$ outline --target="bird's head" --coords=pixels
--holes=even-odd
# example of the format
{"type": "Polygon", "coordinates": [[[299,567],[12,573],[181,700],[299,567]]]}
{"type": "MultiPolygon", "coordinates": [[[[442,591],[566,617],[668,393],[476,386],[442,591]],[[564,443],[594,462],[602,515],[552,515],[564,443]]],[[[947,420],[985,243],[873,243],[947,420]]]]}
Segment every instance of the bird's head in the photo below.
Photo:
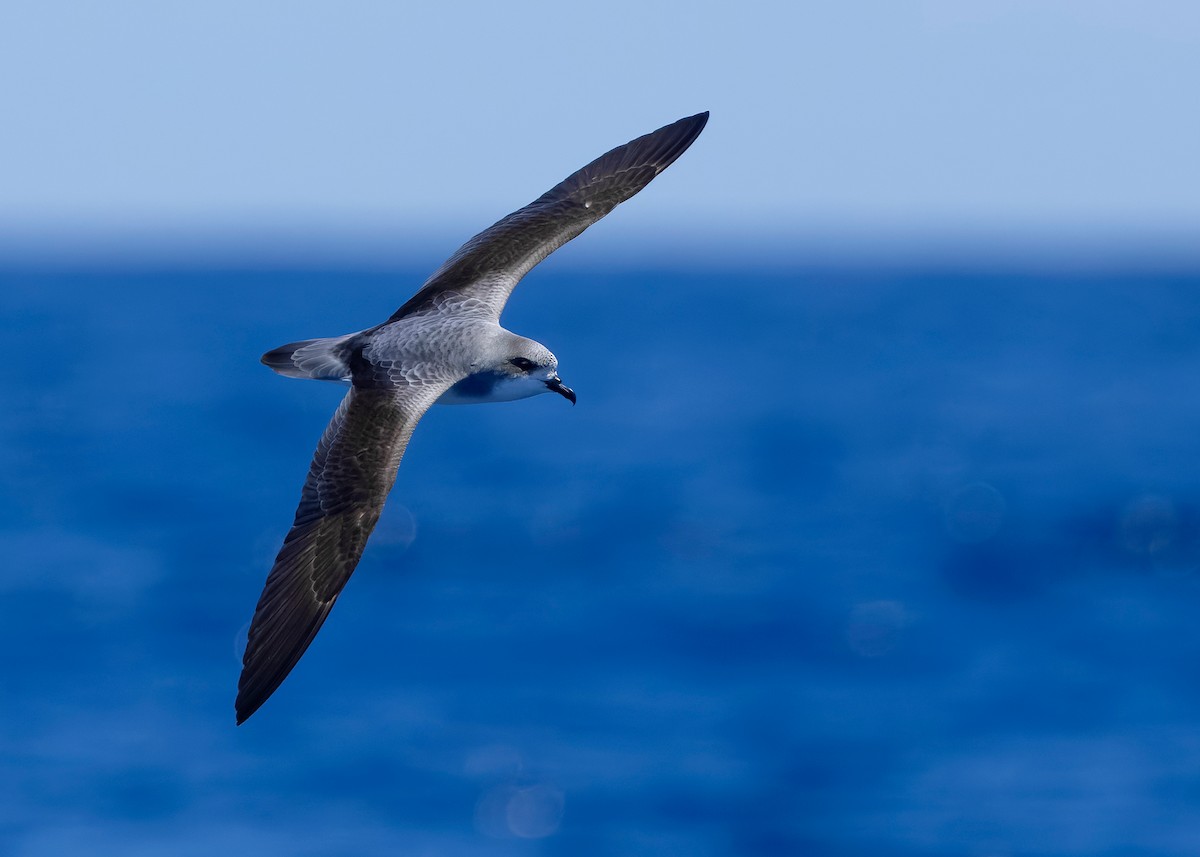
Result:
{"type": "Polygon", "coordinates": [[[558,393],[575,405],[576,397],[574,392],[563,384],[558,374],[558,363],[556,357],[544,346],[534,341],[517,337],[498,370],[508,376],[505,386],[522,390],[526,396],[534,395],[548,391],[558,393]]]}

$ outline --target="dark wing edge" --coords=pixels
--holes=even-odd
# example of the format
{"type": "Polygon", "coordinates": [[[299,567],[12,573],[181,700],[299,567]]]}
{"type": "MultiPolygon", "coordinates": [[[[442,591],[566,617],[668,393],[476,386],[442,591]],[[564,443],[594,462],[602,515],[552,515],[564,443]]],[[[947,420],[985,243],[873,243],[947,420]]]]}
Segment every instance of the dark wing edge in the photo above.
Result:
{"type": "Polygon", "coordinates": [[[433,298],[446,291],[455,291],[485,300],[497,318],[518,281],[542,260],[645,187],[689,148],[704,128],[710,115],[707,111],[677,121],[607,152],[576,172],[524,208],[510,214],[463,244],[426,282],[423,287],[388,319],[389,323],[426,307],[433,298]]]}
{"type": "Polygon", "coordinates": [[[417,421],[440,392],[429,390],[413,396],[410,389],[382,390],[351,388],[324,432],[313,458],[293,524],[270,571],[251,623],[235,705],[238,725],[252,715],[281,684],[311,644],[357,564],[396,477],[396,471],[417,421]]]}

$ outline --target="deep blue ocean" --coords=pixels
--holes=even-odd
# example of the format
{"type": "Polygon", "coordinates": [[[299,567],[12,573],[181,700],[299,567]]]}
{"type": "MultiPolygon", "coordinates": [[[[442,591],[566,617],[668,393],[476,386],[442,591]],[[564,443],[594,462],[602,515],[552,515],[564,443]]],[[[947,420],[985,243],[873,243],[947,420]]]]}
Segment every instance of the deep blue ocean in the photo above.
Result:
{"type": "Polygon", "coordinates": [[[539,268],[516,293],[503,322],[553,349],[579,405],[551,396],[491,406],[434,408],[417,429],[379,529],[321,635],[284,685],[245,726],[234,727],[233,703],[247,625],[271,561],[290,523],[312,451],[344,388],[278,377],[258,363],[260,353],[291,340],[351,332],[382,321],[420,285],[426,270],[9,270],[0,274],[3,609],[0,631],[0,853],[16,855],[498,855],[991,857],[1197,855],[1200,840],[1200,273],[1002,271],[956,267],[744,270],[732,264],[714,271],[539,268]]]}

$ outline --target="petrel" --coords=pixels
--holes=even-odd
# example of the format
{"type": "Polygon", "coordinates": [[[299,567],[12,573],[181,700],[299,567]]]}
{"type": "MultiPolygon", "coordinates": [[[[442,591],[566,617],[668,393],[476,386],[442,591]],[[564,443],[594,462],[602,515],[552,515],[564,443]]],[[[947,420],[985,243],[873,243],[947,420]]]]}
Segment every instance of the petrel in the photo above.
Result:
{"type": "Polygon", "coordinates": [[[557,358],[544,345],[506,330],[498,321],[507,300],[520,279],[547,256],[641,190],[688,149],[707,124],[707,111],[678,121],[614,149],[585,166],[528,205],[503,218],[465,243],[386,322],[353,334],[288,343],[263,355],[262,362],[284,376],[349,383],[350,388],[318,443],[292,524],[270,571],[250,626],[235,706],[238,725],[252,715],[280,685],[310,645],[358,563],[396,477],[397,469],[417,422],[431,405],[510,401],[552,391],[575,403],[577,395],[559,379],[557,358]]]}

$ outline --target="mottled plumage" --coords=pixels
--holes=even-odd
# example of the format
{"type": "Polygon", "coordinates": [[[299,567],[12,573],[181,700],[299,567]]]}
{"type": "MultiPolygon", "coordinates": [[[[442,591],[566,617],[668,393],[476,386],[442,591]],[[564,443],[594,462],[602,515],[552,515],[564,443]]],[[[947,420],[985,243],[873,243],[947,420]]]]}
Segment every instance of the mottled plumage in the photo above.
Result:
{"type": "Polygon", "coordinates": [[[351,388],[325,431],[313,459],[292,526],[270,572],[251,624],[236,704],[238,724],[254,713],[282,682],[309,646],[358,562],[380,514],[415,425],[431,404],[505,401],[550,391],[575,401],[575,394],[558,379],[556,357],[540,344],[501,328],[498,319],[513,288],[532,267],[641,189],[685,151],[705,127],[707,112],[679,121],[610,151],[575,173],[529,205],[504,218],[466,243],[385,323],[351,335],[290,343],[265,354],[262,362],[284,375],[349,383],[351,388]]]}

